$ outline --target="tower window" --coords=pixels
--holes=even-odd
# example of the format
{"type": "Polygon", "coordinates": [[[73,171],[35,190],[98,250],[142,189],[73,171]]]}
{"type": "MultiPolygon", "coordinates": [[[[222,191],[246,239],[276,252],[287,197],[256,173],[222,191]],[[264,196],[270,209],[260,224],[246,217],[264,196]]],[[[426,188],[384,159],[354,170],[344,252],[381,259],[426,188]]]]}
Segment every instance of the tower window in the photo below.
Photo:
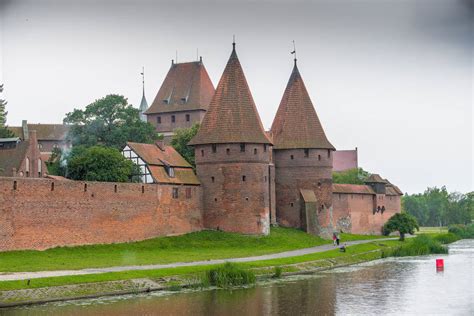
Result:
{"type": "Polygon", "coordinates": [[[327,152],[328,154],[328,158],[332,157],[331,156],[331,151],[329,148],[327,152]]]}
{"type": "Polygon", "coordinates": [[[212,146],[212,152],[215,153],[216,153],[217,149],[217,145],[216,144],[212,144],[211,148],[212,146]]]}
{"type": "Polygon", "coordinates": [[[178,188],[173,188],[172,191],[172,198],[177,199],[178,199],[179,195],[179,193],[178,188]]]}
{"type": "Polygon", "coordinates": [[[265,153],[267,150],[267,144],[264,144],[264,145],[263,149],[265,153]]]}
{"type": "Polygon", "coordinates": [[[292,161],[294,159],[294,155],[292,155],[290,157],[292,161]]]}
{"type": "Polygon", "coordinates": [[[161,124],[161,116],[159,116],[155,119],[157,120],[157,124],[161,124]]]}
{"type": "Polygon", "coordinates": [[[201,150],[201,156],[204,157],[204,150],[201,150]]]}
{"type": "Polygon", "coordinates": [[[245,143],[241,143],[240,146],[240,150],[241,152],[245,152],[245,143]]]}
{"type": "Polygon", "coordinates": [[[293,207],[294,205],[293,201],[292,203],[291,201],[290,206],[293,207]]]}
{"type": "Polygon", "coordinates": [[[317,186],[318,184],[318,187],[321,187],[321,182],[318,182],[317,186]]]}
{"type": "Polygon", "coordinates": [[[215,178],[213,175],[211,178],[211,182],[214,183],[215,182],[215,178]]]}
{"type": "Polygon", "coordinates": [[[191,188],[186,188],[186,198],[189,199],[193,196],[192,195],[191,188]]]}
{"type": "Polygon", "coordinates": [[[246,176],[244,176],[246,175],[242,176],[242,181],[244,181],[245,183],[246,179],[246,176]]]}
{"type": "Polygon", "coordinates": [[[186,121],[189,122],[190,120],[190,115],[188,114],[186,114],[186,121]]]}
{"type": "Polygon", "coordinates": [[[320,162],[321,159],[321,155],[318,155],[318,159],[320,162]]]}
{"type": "Polygon", "coordinates": [[[257,148],[254,148],[254,155],[257,155],[257,148]]]}
{"type": "Polygon", "coordinates": [[[174,123],[175,123],[176,120],[175,115],[172,115],[171,118],[171,122],[174,123]]]}
{"type": "Polygon", "coordinates": [[[304,149],[304,157],[308,158],[309,156],[309,149],[304,149]]]}
{"type": "Polygon", "coordinates": [[[227,148],[226,150],[226,154],[229,155],[230,155],[230,148],[227,148]]]}

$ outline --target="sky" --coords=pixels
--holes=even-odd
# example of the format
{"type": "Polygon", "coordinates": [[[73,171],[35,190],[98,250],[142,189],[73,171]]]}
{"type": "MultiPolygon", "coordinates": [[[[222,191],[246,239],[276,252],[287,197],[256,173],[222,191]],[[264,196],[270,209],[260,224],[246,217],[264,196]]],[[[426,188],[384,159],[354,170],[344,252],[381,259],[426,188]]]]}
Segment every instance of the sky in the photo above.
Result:
{"type": "Polygon", "coordinates": [[[231,52],[232,36],[236,37],[237,51],[264,127],[269,130],[293,66],[293,39],[296,43],[299,69],[328,138],[337,149],[358,149],[360,166],[373,173],[379,173],[408,193],[422,192],[428,187],[445,185],[451,191],[469,192],[473,190],[473,43],[473,0],[374,1],[370,0],[334,1],[239,1],[233,0],[197,1],[185,0],[161,1],[85,0],[81,1],[55,0],[0,0],[0,82],[4,83],[3,98],[8,100],[8,125],[19,125],[24,118],[32,123],[60,123],[66,113],[111,93],[122,94],[138,108],[141,96],[141,67],[145,67],[147,101],[151,104],[176,54],[179,62],[192,61],[201,56],[212,81],[216,86],[231,52]]]}

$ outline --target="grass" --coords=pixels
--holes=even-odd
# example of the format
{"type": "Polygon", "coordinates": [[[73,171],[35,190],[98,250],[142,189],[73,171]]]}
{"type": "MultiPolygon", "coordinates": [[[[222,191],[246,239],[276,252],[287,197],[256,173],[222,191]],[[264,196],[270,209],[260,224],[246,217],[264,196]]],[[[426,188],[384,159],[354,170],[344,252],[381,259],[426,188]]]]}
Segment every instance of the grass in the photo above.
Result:
{"type": "Polygon", "coordinates": [[[256,278],[254,273],[250,270],[243,268],[234,263],[228,262],[223,265],[218,266],[207,271],[204,278],[203,283],[207,285],[217,286],[223,288],[228,288],[234,286],[238,286],[252,284],[256,283],[256,278]]]}
{"type": "MultiPolygon", "coordinates": [[[[204,231],[171,237],[163,237],[137,242],[102,245],[93,245],[73,247],[62,247],[50,249],[43,251],[20,251],[0,252],[0,272],[42,271],[55,270],[93,268],[130,265],[163,264],[177,262],[188,262],[215,259],[233,258],[260,255],[310,247],[331,243],[332,241],[320,238],[295,229],[277,227],[271,229],[271,234],[267,236],[247,236],[238,234],[215,231],[204,231]]],[[[377,238],[380,236],[351,235],[342,234],[342,241],[377,238]]]]}
{"type": "MultiPolygon", "coordinates": [[[[143,270],[107,273],[88,275],[71,276],[53,277],[32,279],[29,287],[25,280],[17,281],[6,281],[0,282],[0,291],[9,290],[14,290],[28,288],[37,288],[75,284],[102,282],[143,278],[157,279],[170,276],[176,276],[201,274],[219,265],[206,265],[202,266],[180,267],[155,270],[143,270]]],[[[400,241],[392,241],[375,242],[347,247],[347,251],[343,254],[337,249],[324,252],[305,255],[301,256],[260,261],[241,263],[238,265],[244,269],[270,267],[295,264],[319,260],[334,259],[338,259],[342,260],[347,264],[357,262],[361,260],[371,260],[380,258],[381,254],[381,250],[400,245],[400,241]],[[354,256],[360,255],[359,260],[354,256]]]]}
{"type": "MultiPolygon", "coordinates": [[[[432,237],[427,235],[422,234],[413,239],[408,242],[403,244],[400,246],[390,250],[383,255],[386,256],[393,256],[397,257],[410,256],[417,256],[431,254],[444,254],[448,253],[447,247],[442,245],[440,241],[436,240],[432,237]]],[[[448,241],[448,238],[444,240],[448,241]]]]}
{"type": "Polygon", "coordinates": [[[448,233],[448,228],[446,227],[420,227],[419,233],[418,231],[417,234],[441,234],[448,233]]]}

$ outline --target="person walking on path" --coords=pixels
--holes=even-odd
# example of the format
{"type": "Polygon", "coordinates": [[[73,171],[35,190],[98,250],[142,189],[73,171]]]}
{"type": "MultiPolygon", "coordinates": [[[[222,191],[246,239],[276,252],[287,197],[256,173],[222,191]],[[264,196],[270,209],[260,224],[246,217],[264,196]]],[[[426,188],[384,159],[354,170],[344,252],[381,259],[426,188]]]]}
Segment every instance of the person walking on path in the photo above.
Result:
{"type": "Polygon", "coordinates": [[[333,245],[336,246],[336,242],[337,238],[336,233],[333,233],[333,238],[332,236],[333,241],[333,245]]]}
{"type": "Polygon", "coordinates": [[[340,239],[339,234],[335,234],[336,238],[336,243],[338,247],[340,243],[340,239]]]}

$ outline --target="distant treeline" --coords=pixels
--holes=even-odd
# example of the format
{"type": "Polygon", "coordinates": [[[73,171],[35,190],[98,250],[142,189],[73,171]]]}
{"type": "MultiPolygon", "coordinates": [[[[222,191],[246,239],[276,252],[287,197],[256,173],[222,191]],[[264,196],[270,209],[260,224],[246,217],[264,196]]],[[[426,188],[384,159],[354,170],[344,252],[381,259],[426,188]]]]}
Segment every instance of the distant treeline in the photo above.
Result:
{"type": "Polygon", "coordinates": [[[466,194],[455,192],[449,193],[444,186],[440,188],[428,188],[424,193],[411,195],[405,194],[402,198],[402,209],[416,218],[420,226],[445,226],[453,224],[469,224],[474,218],[474,192],[470,192],[466,194]]]}

